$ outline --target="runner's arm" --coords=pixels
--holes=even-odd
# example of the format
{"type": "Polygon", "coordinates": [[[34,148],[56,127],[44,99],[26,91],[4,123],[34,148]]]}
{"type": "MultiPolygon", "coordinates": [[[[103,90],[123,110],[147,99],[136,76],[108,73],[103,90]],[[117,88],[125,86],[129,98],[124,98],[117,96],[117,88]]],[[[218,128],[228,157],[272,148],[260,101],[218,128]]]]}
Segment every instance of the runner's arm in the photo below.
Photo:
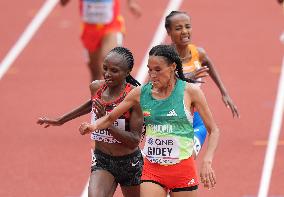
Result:
{"type": "Polygon", "coordinates": [[[70,0],[60,0],[60,4],[63,6],[67,5],[67,2],[68,4],[70,0]]]}
{"type": "MultiPolygon", "coordinates": [[[[41,117],[38,119],[37,123],[44,126],[46,128],[50,126],[59,126],[71,120],[86,114],[90,113],[92,108],[92,102],[90,98],[89,100],[84,103],[78,107],[77,107],[69,112],[57,118],[53,118],[41,117]]],[[[92,95],[94,94],[103,82],[98,80],[93,82],[92,82],[89,87],[92,95]]]]}
{"type": "Polygon", "coordinates": [[[219,130],[213,118],[207,103],[204,95],[202,91],[199,87],[192,85],[191,84],[191,88],[187,88],[187,91],[190,96],[192,105],[200,114],[205,125],[207,129],[208,134],[208,141],[207,148],[203,157],[202,164],[200,172],[201,181],[204,185],[204,187],[211,188],[216,184],[216,180],[215,173],[213,169],[212,164],[214,156],[215,151],[217,147],[219,139],[219,134],[220,136],[219,130]]]}
{"type": "Polygon", "coordinates": [[[135,1],[137,0],[127,0],[128,7],[132,13],[133,14],[137,17],[140,17],[141,15],[141,9],[137,2],[135,1]]]}
{"type": "Polygon", "coordinates": [[[139,145],[142,133],[143,124],[144,118],[143,120],[143,115],[141,109],[139,105],[137,105],[132,108],[130,119],[130,123],[129,128],[130,126],[130,130],[129,132],[127,131],[121,130],[114,126],[109,127],[109,130],[114,138],[121,142],[127,146],[131,148],[135,148],[139,145]]]}
{"type": "Polygon", "coordinates": [[[208,73],[218,88],[222,96],[222,99],[226,107],[230,108],[233,116],[234,118],[235,116],[239,117],[239,113],[236,106],[231,98],[228,93],[219,75],[212,62],[207,55],[204,49],[200,48],[198,48],[198,49],[200,56],[200,60],[202,64],[202,66],[207,66],[209,69],[208,73]]]}
{"type": "Polygon", "coordinates": [[[79,129],[80,133],[83,135],[91,132],[95,130],[101,129],[105,129],[110,127],[113,123],[116,120],[124,113],[134,106],[139,104],[140,98],[140,93],[141,87],[137,87],[130,91],[130,92],[125,98],[113,111],[106,115],[98,119],[93,125],[85,122],[86,123],[82,123],[79,129]]]}

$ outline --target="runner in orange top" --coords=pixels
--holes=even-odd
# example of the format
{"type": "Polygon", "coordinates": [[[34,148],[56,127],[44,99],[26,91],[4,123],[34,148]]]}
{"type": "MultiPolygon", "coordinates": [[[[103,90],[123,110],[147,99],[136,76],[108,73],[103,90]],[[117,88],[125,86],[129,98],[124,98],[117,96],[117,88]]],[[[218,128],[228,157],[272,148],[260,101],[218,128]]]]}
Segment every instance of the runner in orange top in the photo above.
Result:
{"type": "MultiPolygon", "coordinates": [[[[208,72],[210,76],[213,80],[219,89],[226,107],[230,108],[234,117],[239,115],[237,108],[230,97],[225,87],[220,78],[220,77],[213,64],[203,49],[199,47],[197,47],[191,43],[191,34],[192,28],[190,18],[186,12],[177,11],[173,11],[165,18],[165,26],[166,30],[172,41],[173,45],[176,49],[180,56],[183,64],[183,71],[185,76],[194,80],[200,80],[204,77],[208,75],[203,72],[208,72]]],[[[194,138],[194,146],[195,156],[199,153],[204,142],[207,134],[206,128],[199,114],[195,111],[193,121],[194,133],[195,137],[194,138]]]]}
{"type": "MultiPolygon", "coordinates": [[[[120,14],[120,0],[80,0],[80,12],[82,23],[82,29],[81,38],[83,45],[86,49],[88,53],[89,60],[88,64],[91,74],[91,81],[102,78],[102,63],[104,58],[109,51],[116,46],[121,46],[122,44],[123,33],[125,32],[124,22],[123,18],[120,14]]],[[[127,0],[128,6],[132,13],[137,16],[141,16],[140,7],[136,4],[135,0],[127,0]]],[[[60,0],[61,5],[65,6],[70,0],[60,0]]]]}
{"type": "Polygon", "coordinates": [[[172,40],[173,44],[180,56],[183,64],[184,74],[188,76],[191,74],[190,78],[194,78],[195,73],[192,73],[192,71],[198,69],[198,67],[209,67],[208,73],[215,83],[220,91],[223,100],[226,106],[231,109],[233,116],[239,116],[237,108],[230,97],[217,71],[212,62],[207,55],[203,48],[197,47],[191,44],[191,33],[192,29],[190,17],[188,16],[186,12],[176,11],[172,11],[166,18],[165,26],[168,34],[172,40]]]}

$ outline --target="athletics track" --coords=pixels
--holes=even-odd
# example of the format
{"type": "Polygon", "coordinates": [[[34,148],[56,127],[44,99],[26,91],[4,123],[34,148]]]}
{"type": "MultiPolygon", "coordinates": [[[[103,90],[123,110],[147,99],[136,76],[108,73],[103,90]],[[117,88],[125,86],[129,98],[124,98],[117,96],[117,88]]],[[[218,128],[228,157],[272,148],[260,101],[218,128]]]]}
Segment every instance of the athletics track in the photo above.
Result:
{"type": "MultiPolygon", "coordinates": [[[[44,129],[35,123],[38,117],[42,115],[56,116],[69,110],[88,99],[89,95],[88,85],[89,77],[87,68],[84,64],[83,50],[79,38],[79,25],[78,2],[73,0],[66,8],[55,7],[38,30],[12,63],[0,80],[0,154],[1,158],[0,173],[0,196],[11,197],[17,196],[38,197],[81,197],[89,175],[90,144],[89,138],[80,136],[77,128],[82,121],[88,121],[89,117],[85,116],[60,127],[44,129]]],[[[266,197],[260,189],[261,180],[269,136],[273,122],[280,123],[283,117],[276,121],[273,114],[281,109],[274,109],[277,94],[283,55],[283,46],[279,41],[279,36],[284,29],[284,17],[276,1],[238,0],[240,1],[184,0],[181,4],[181,9],[189,12],[192,17],[193,31],[193,43],[204,47],[216,66],[230,94],[240,110],[241,119],[232,119],[231,114],[223,105],[220,95],[212,81],[207,79],[203,88],[214,116],[222,133],[219,147],[214,162],[218,182],[214,191],[207,191],[201,185],[198,196],[217,197],[266,197]]],[[[126,7],[126,3],[122,0],[122,12],[126,20],[127,32],[124,45],[131,49],[135,56],[136,67],[133,72],[137,75],[146,52],[153,38],[167,5],[167,0],[138,0],[143,10],[143,15],[139,20],[132,17],[126,7]]],[[[45,1],[28,0],[16,2],[0,1],[0,59],[1,63],[28,25],[36,15],[45,1]]],[[[284,140],[283,127],[280,126],[279,144],[273,149],[276,157],[268,156],[268,161],[274,161],[273,168],[268,167],[264,174],[272,172],[270,180],[265,174],[263,180],[270,182],[266,185],[268,192],[267,197],[284,197],[283,179],[284,175],[284,140]]],[[[121,197],[119,188],[114,196],[121,197]]]]}

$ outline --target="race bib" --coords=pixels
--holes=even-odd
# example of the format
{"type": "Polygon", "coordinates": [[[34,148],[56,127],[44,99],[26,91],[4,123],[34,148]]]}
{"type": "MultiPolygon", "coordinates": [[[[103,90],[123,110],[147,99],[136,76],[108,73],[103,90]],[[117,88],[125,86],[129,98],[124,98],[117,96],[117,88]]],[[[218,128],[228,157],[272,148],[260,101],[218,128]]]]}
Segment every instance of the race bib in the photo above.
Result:
{"type": "MultiPolygon", "coordinates": [[[[92,132],[91,135],[91,139],[96,141],[100,141],[108,143],[121,143],[121,142],[117,140],[112,136],[108,130],[109,129],[106,129],[102,130],[97,130],[92,132]]],[[[122,130],[125,130],[125,119],[118,119],[112,124],[116,127],[122,130]]],[[[97,118],[95,113],[93,112],[92,111],[91,119],[91,123],[94,124],[97,118]]]]}
{"type": "Polygon", "coordinates": [[[113,0],[83,0],[82,5],[82,17],[84,22],[91,24],[106,24],[110,23],[113,19],[113,8],[114,4],[113,0]]]}
{"type": "Polygon", "coordinates": [[[91,139],[96,141],[100,141],[108,143],[121,143],[113,137],[106,128],[105,130],[97,130],[92,132],[91,135],[91,139]]]}
{"type": "Polygon", "coordinates": [[[180,153],[179,146],[179,142],[177,138],[173,137],[148,137],[147,135],[146,139],[145,144],[143,151],[149,161],[153,163],[158,163],[164,165],[174,164],[179,162],[179,157],[180,153]]]}
{"type": "Polygon", "coordinates": [[[124,132],[126,128],[125,127],[125,119],[117,119],[113,124],[113,125],[121,130],[124,130],[124,132]]]}

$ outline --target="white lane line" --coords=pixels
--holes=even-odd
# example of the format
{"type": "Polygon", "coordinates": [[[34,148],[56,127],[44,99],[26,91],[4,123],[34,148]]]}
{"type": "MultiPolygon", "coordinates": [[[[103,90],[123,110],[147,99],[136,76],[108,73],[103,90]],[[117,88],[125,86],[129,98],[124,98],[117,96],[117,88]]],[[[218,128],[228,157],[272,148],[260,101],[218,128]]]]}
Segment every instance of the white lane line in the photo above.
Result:
{"type": "Polygon", "coordinates": [[[258,197],[267,197],[268,195],[271,178],[271,176],[274,164],[275,157],[277,149],[277,146],[281,128],[283,118],[284,104],[284,56],[282,62],[282,67],[278,86],[278,90],[274,109],[272,123],[270,130],[269,138],[264,163],[264,167],[263,167],[261,180],[258,193],[258,197]]]}
{"type": "Polygon", "coordinates": [[[3,60],[0,64],[0,79],[2,78],[9,68],[13,63],[26,46],[44,21],[56,5],[58,2],[58,0],[46,0],[46,1],[31,22],[27,27],[21,36],[10,50],[3,60]]]}
{"type": "Polygon", "coordinates": [[[147,73],[147,67],[148,57],[148,53],[153,46],[160,44],[165,40],[166,35],[166,31],[164,26],[165,22],[165,18],[171,11],[178,10],[183,0],[170,0],[168,4],[160,21],[160,23],[148,48],[145,54],[142,62],[139,68],[138,74],[136,77],[137,80],[142,83],[146,79],[147,73]]]}
{"type": "MultiPolygon", "coordinates": [[[[179,8],[183,0],[170,0],[167,6],[161,19],[158,27],[150,44],[145,54],[142,62],[139,68],[140,68],[136,77],[134,78],[136,79],[140,82],[142,83],[145,81],[147,74],[147,69],[148,53],[153,46],[160,44],[165,40],[166,34],[165,28],[164,25],[165,21],[165,17],[172,11],[175,10],[179,10],[179,8]]],[[[81,197],[88,197],[88,182],[90,181],[87,181],[87,183],[81,195],[81,197]]]]}

